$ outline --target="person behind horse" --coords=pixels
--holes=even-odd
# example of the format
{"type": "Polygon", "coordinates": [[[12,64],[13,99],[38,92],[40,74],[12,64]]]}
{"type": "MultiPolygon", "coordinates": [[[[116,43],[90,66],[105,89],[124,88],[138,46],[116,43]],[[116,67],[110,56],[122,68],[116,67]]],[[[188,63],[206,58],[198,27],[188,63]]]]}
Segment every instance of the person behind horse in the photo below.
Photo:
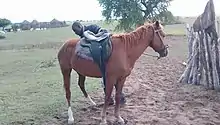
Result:
{"type": "MultiPolygon", "coordinates": [[[[108,32],[107,30],[102,28],[99,26],[95,24],[91,24],[86,26],[87,25],[82,25],[80,22],[76,21],[72,24],[72,29],[74,33],[82,38],[84,37],[84,34],[83,33],[88,30],[94,33],[95,34],[97,34],[101,32],[108,32]]],[[[121,104],[125,104],[126,102],[123,92],[121,93],[120,102],[121,104]]],[[[111,97],[109,105],[113,105],[114,103],[114,101],[112,97],[111,97]]],[[[105,86],[103,85],[104,93],[105,91],[105,86]]],[[[101,83],[102,84],[103,84],[102,80],[101,83]]]]}

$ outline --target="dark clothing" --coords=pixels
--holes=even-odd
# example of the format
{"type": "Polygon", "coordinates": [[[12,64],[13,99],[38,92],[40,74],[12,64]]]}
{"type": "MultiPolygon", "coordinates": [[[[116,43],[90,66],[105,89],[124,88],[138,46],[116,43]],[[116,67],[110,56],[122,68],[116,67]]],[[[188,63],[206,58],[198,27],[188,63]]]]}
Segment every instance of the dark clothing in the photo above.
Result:
{"type": "Polygon", "coordinates": [[[93,25],[84,26],[84,31],[79,35],[82,39],[83,36],[84,38],[83,33],[84,32],[88,30],[94,33],[95,34],[97,34],[101,28],[102,27],[100,27],[97,25],[93,24],[93,25]]]}
{"type": "Polygon", "coordinates": [[[95,25],[84,26],[84,31],[87,31],[88,30],[94,33],[95,34],[97,34],[101,28],[101,27],[98,26],[94,24],[95,25]]]}
{"type": "Polygon", "coordinates": [[[107,32],[105,33],[109,32],[105,29],[102,29],[102,28],[95,24],[90,24],[92,25],[84,26],[84,31],[80,32],[82,33],[76,34],[79,35],[81,38],[84,37],[83,32],[87,31],[88,30],[94,33],[95,34],[99,33],[100,32],[107,32]]]}

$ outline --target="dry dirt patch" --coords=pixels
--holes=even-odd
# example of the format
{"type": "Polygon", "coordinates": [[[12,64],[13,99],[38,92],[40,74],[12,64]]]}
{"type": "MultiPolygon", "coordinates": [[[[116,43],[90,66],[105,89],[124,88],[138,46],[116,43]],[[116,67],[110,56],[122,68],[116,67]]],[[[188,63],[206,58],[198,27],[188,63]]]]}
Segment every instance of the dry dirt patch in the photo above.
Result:
{"type": "MultiPolygon", "coordinates": [[[[188,85],[177,83],[177,81],[184,69],[181,63],[183,61],[186,59],[187,51],[186,45],[187,46],[185,37],[180,37],[170,36],[167,41],[170,46],[169,57],[160,60],[156,60],[155,58],[143,55],[137,62],[134,69],[132,73],[126,81],[125,85],[124,90],[127,96],[127,105],[121,107],[121,113],[122,117],[126,120],[127,125],[220,125],[220,98],[219,93],[211,90],[205,90],[202,86],[188,85]]],[[[100,120],[100,113],[102,109],[102,106],[97,107],[89,106],[83,97],[80,101],[82,105],[72,106],[74,110],[74,115],[75,121],[77,125],[95,125],[99,124],[100,120]]],[[[66,113],[61,113],[53,118],[48,120],[43,123],[44,125],[49,124],[54,124],[59,125],[68,123],[66,121],[67,117],[66,113]]],[[[103,93],[101,87],[98,91],[91,93],[91,97],[93,98],[95,102],[99,103],[103,103],[103,93]]],[[[109,125],[115,125],[113,112],[114,107],[112,106],[108,108],[108,112],[107,117],[109,125]]],[[[150,52],[151,50],[146,51],[150,52]]]]}

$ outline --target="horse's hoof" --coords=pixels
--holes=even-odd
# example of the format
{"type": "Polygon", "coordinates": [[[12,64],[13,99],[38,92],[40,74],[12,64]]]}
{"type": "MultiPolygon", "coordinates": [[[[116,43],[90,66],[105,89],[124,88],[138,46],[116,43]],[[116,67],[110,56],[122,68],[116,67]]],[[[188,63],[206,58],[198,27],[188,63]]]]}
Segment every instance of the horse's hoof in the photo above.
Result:
{"type": "Polygon", "coordinates": [[[97,104],[95,103],[91,104],[94,106],[97,106],[97,104]]]}
{"type": "Polygon", "coordinates": [[[88,94],[88,97],[87,97],[93,106],[96,106],[96,103],[92,100],[90,96],[88,94]]]}
{"type": "Polygon", "coordinates": [[[112,97],[111,97],[108,105],[110,105],[108,106],[114,105],[114,101],[112,97]]]}
{"type": "Polygon", "coordinates": [[[120,99],[120,103],[121,105],[125,105],[126,103],[126,99],[124,97],[120,99]]]}
{"type": "Polygon", "coordinates": [[[68,119],[68,123],[69,125],[74,123],[74,119],[68,119]]]}
{"type": "Polygon", "coordinates": [[[117,120],[120,124],[124,125],[125,123],[125,122],[123,118],[119,116],[118,120],[117,120]]]}
{"type": "Polygon", "coordinates": [[[92,106],[96,106],[97,104],[95,102],[91,102],[92,106]]]}
{"type": "Polygon", "coordinates": [[[102,120],[100,124],[101,125],[107,125],[107,121],[106,120],[102,120]]]}
{"type": "Polygon", "coordinates": [[[121,93],[120,102],[121,105],[125,105],[126,104],[126,100],[124,95],[125,94],[121,93]]]}

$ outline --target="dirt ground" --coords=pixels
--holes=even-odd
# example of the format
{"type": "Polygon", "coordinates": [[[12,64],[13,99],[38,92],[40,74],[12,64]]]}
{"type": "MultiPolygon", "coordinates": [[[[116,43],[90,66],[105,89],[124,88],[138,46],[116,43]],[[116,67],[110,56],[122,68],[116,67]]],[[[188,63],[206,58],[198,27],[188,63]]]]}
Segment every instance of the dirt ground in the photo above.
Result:
{"type": "MultiPolygon", "coordinates": [[[[183,84],[177,82],[185,67],[181,63],[187,58],[186,37],[168,36],[167,41],[170,47],[169,50],[169,56],[160,60],[156,60],[155,58],[144,55],[136,62],[135,67],[131,75],[127,79],[123,90],[126,95],[127,104],[121,107],[121,115],[125,120],[127,125],[220,125],[220,96],[218,92],[211,90],[206,90],[204,87],[195,85],[183,84]]],[[[92,106],[83,98],[77,101],[81,102],[77,106],[73,106],[75,122],[76,125],[98,125],[100,121],[100,113],[102,109],[102,106],[92,106]]],[[[63,111],[53,118],[43,123],[45,125],[49,124],[60,125],[67,124],[67,118],[66,111],[63,111]]],[[[96,103],[103,103],[103,92],[101,88],[100,89],[90,94],[96,103]]],[[[114,105],[108,108],[107,120],[109,125],[116,125],[114,115],[114,105]]],[[[147,52],[151,52],[150,48],[147,52]]]]}

